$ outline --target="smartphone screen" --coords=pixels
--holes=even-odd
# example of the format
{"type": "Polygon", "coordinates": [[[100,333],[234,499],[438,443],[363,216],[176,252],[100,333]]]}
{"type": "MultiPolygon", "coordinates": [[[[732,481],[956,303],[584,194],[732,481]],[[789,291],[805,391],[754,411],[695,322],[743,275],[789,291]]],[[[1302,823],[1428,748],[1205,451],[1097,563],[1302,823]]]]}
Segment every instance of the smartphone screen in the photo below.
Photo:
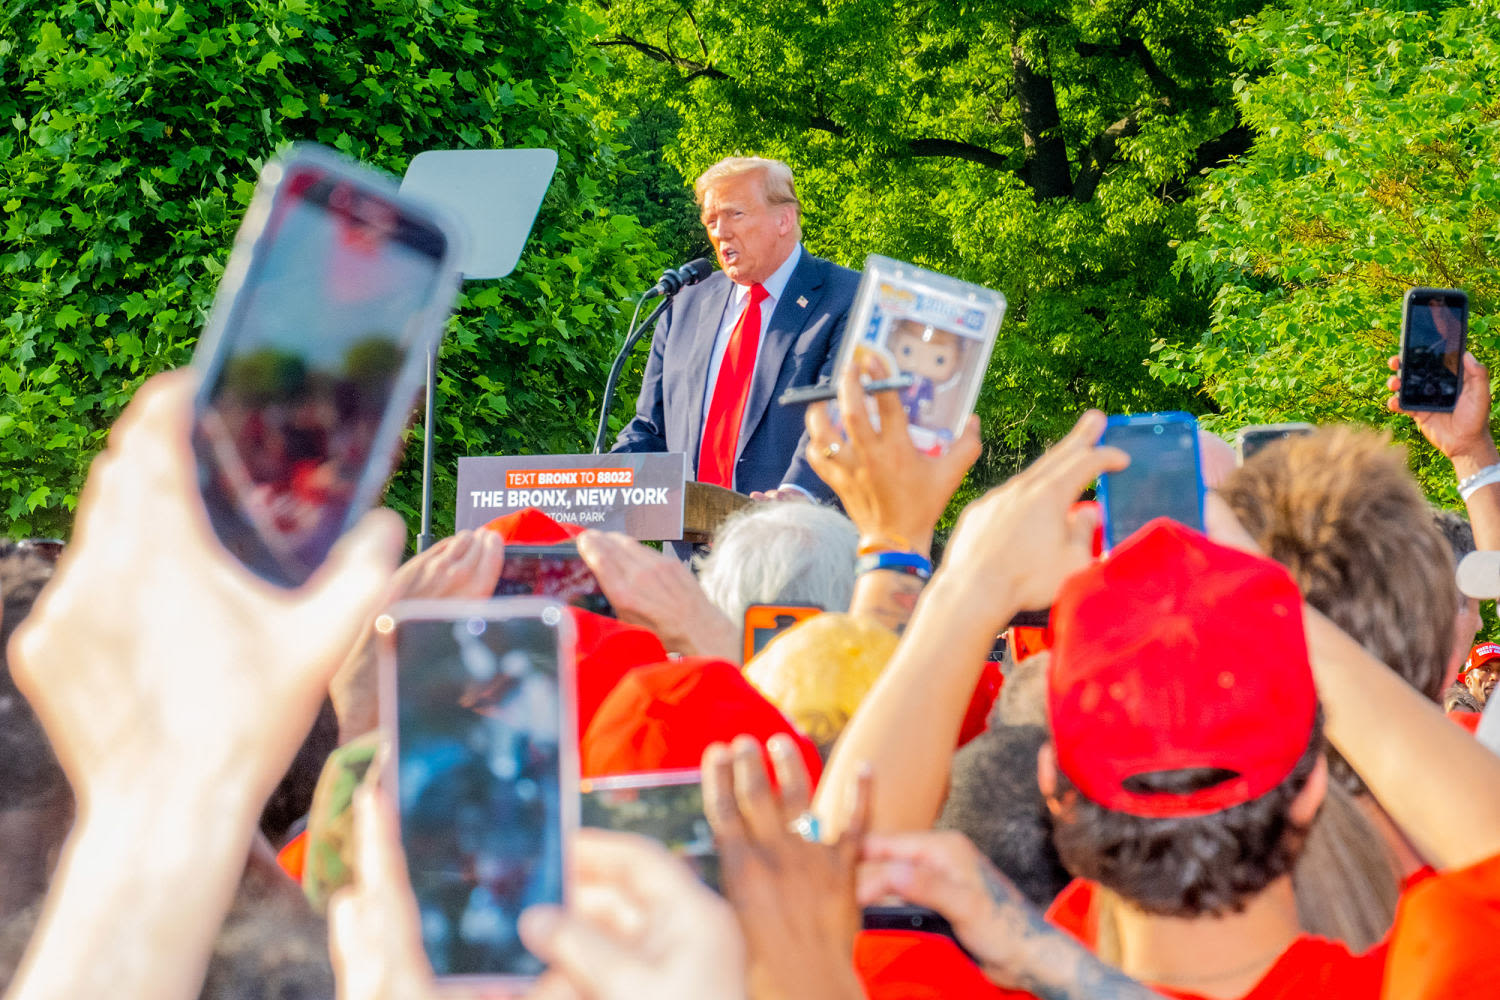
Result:
{"type": "MultiPolygon", "coordinates": [[[[566,618],[550,601],[539,614],[459,613],[450,618],[408,617],[398,612],[395,633],[396,778],[402,838],[427,956],[439,976],[530,977],[542,972],[542,964],[523,947],[516,923],[528,905],[563,902],[565,820],[574,814],[565,799],[577,786],[563,771],[575,759],[568,751],[565,701],[558,624],[566,618]]],[[[513,602],[492,602],[477,607],[499,608],[513,602]]]]}
{"type": "Polygon", "coordinates": [[[1183,412],[1110,417],[1101,443],[1122,449],[1132,457],[1128,469],[1101,477],[1098,497],[1104,512],[1105,546],[1111,549],[1151,520],[1165,516],[1197,530],[1203,530],[1203,497],[1196,420],[1183,412]]]}
{"type": "Polygon", "coordinates": [[[1418,288],[1409,290],[1405,298],[1401,352],[1401,386],[1398,403],[1405,409],[1446,412],[1455,408],[1461,389],[1462,371],[1467,331],[1467,296],[1459,290],[1418,288]]]}
{"type": "Polygon", "coordinates": [[[702,881],[717,892],[721,892],[720,863],[712,829],[705,816],[700,772],[693,770],[642,773],[583,780],[581,784],[581,825],[591,827],[633,833],[648,837],[662,844],[685,861],[702,881]]]}
{"type": "Polygon", "coordinates": [[[762,651],[773,638],[802,621],[821,613],[824,609],[814,605],[765,605],[751,604],[746,609],[744,629],[744,661],[748,662],[762,651]]]}
{"type": "Polygon", "coordinates": [[[584,610],[609,617],[615,617],[614,611],[593,573],[571,543],[541,546],[507,545],[495,596],[537,595],[550,597],[584,610]]]}
{"type": "Polygon", "coordinates": [[[373,474],[380,482],[388,475],[395,445],[414,400],[420,373],[411,354],[431,322],[434,297],[443,293],[447,239],[433,224],[413,217],[388,195],[367,188],[330,165],[292,161],[274,190],[266,220],[214,344],[200,398],[194,437],[202,493],[219,539],[249,568],[271,581],[294,587],[310,577],[358,511],[352,508],[374,498],[357,496],[373,461],[383,466],[373,474]],[[405,380],[404,400],[392,398],[405,380]]]}

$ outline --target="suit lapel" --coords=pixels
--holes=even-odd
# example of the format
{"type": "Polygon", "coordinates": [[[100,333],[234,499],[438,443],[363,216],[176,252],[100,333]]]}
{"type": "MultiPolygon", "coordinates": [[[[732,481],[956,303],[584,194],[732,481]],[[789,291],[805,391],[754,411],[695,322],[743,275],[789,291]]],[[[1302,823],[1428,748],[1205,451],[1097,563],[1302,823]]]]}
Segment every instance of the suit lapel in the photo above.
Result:
{"type": "Polygon", "coordinates": [[[710,367],[714,343],[734,286],[721,271],[714,274],[715,285],[697,297],[698,315],[685,317],[679,329],[694,332],[686,347],[686,357],[680,372],[703,374],[684,379],[684,391],[690,394],[675,410],[683,419],[683,437],[692,467],[696,468],[702,436],[706,395],[713,390],[704,383],[710,367]]]}
{"type": "Polygon", "coordinates": [[[804,250],[802,256],[777,302],[759,350],[749,396],[746,403],[739,441],[741,451],[760,423],[768,408],[786,355],[804,328],[809,317],[815,315],[817,303],[820,298],[823,272],[819,262],[804,250]]]}

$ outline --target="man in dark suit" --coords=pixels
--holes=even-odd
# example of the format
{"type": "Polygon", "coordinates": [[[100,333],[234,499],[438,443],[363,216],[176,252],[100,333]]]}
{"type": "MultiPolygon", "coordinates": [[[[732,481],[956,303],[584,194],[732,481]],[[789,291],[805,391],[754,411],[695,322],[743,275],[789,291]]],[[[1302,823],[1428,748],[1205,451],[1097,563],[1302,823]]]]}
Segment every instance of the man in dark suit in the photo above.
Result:
{"type": "Polygon", "coordinates": [[[802,407],[782,408],[775,401],[786,389],[830,379],[859,277],[857,273],[810,255],[801,247],[800,210],[790,169],[780,161],[736,157],[721,161],[703,174],[694,185],[702,219],[722,269],[700,283],[683,290],[657,324],[636,412],[612,449],[619,452],[680,451],[688,454],[696,479],[745,492],[759,499],[833,499],[833,493],[808,466],[802,407]]]}

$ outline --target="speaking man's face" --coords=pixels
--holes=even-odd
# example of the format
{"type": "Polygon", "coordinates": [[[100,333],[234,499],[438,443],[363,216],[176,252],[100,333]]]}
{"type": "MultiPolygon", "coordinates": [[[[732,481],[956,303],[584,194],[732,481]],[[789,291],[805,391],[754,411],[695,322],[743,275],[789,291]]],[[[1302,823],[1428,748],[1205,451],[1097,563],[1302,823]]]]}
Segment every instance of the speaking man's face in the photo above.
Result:
{"type": "Polygon", "coordinates": [[[766,202],[763,177],[759,172],[723,178],[704,191],[701,218],[721,266],[729,278],[737,284],[749,286],[765,280],[786,260],[796,242],[796,207],[790,204],[771,205],[766,202]]]}

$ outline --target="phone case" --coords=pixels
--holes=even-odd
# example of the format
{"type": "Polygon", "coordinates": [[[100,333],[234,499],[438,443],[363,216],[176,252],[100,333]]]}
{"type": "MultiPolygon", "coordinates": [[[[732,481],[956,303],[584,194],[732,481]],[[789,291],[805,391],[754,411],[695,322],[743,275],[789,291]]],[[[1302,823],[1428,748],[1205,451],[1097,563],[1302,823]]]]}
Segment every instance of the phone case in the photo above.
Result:
{"type": "Polygon", "coordinates": [[[859,352],[870,351],[884,362],[887,378],[905,374],[912,376],[911,384],[899,392],[914,445],[930,453],[943,452],[962,431],[979,395],[1006,307],[1004,294],[880,255],[868,255],[849,318],[833,380],[836,384],[844,366],[859,363],[859,352]]]}
{"type": "MultiPolygon", "coordinates": [[[[1464,305],[1464,317],[1460,335],[1458,350],[1460,358],[1467,349],[1468,317],[1468,296],[1462,290],[1417,287],[1409,289],[1403,298],[1401,333],[1399,352],[1403,378],[1402,392],[1398,396],[1399,405],[1403,410],[1417,412],[1452,412],[1453,406],[1430,405],[1412,401],[1408,398],[1405,374],[1411,314],[1415,301],[1439,295],[1462,298],[1464,305]]],[[[1457,389],[1454,402],[1463,391],[1463,364],[1460,360],[1457,373],[1457,389]]]]}
{"type": "MultiPolygon", "coordinates": [[[[463,229],[441,209],[399,192],[395,179],[322,147],[299,143],[284,154],[271,159],[262,170],[252,201],[238,230],[207,321],[191,363],[200,376],[196,409],[201,417],[232,347],[227,337],[241,306],[247,280],[266,252],[268,226],[288,178],[303,168],[314,169],[392,203],[401,214],[441,232],[445,244],[430,297],[419,311],[421,319],[396,379],[338,534],[343,534],[376,502],[392,470],[408,416],[417,403],[427,358],[434,352],[462,281],[458,267],[464,248],[463,229]]],[[[235,502],[249,524],[255,525],[270,551],[279,547],[237,497],[235,502]]],[[[273,579],[281,585],[298,585],[301,579],[273,579]]]]}
{"type": "MultiPolygon", "coordinates": [[[[757,655],[754,647],[756,631],[777,628],[777,618],[787,616],[794,618],[793,625],[821,613],[825,610],[815,605],[789,604],[778,605],[760,604],[747,605],[742,633],[743,651],[743,663],[747,663],[757,655]]],[[[783,627],[790,628],[791,624],[783,627]]]]}
{"type": "MultiPolygon", "coordinates": [[[[380,723],[390,742],[381,783],[401,803],[402,737],[398,696],[398,673],[423,671],[423,663],[397,663],[396,633],[403,625],[421,621],[459,624],[474,618],[488,623],[537,622],[555,634],[557,653],[557,727],[559,778],[558,782],[563,898],[565,902],[571,869],[571,841],[580,824],[575,638],[573,623],[564,606],[555,601],[537,597],[513,597],[481,601],[425,600],[398,602],[388,613],[390,623],[385,626],[380,658],[380,723]]],[[[491,974],[439,974],[439,982],[480,986],[523,987],[534,981],[534,976],[491,974]]]]}
{"type": "MultiPolygon", "coordinates": [[[[1107,418],[1106,437],[1110,427],[1118,427],[1163,424],[1185,424],[1193,427],[1192,446],[1194,464],[1198,470],[1196,491],[1197,525],[1191,526],[1201,530],[1206,492],[1202,478],[1201,446],[1196,434],[1197,420],[1193,415],[1178,410],[1154,413],[1127,415],[1112,415],[1107,418]]],[[[1110,475],[1106,474],[1100,477],[1096,493],[1101,508],[1103,533],[1106,551],[1122,540],[1115,537],[1116,524],[1112,523],[1110,497],[1110,475]]]]}
{"type": "Polygon", "coordinates": [[[1275,440],[1298,434],[1312,433],[1315,429],[1314,424],[1303,422],[1287,422],[1267,425],[1251,425],[1239,428],[1236,432],[1235,447],[1238,463],[1242,465],[1246,459],[1246,443],[1258,436],[1275,440]]]}

